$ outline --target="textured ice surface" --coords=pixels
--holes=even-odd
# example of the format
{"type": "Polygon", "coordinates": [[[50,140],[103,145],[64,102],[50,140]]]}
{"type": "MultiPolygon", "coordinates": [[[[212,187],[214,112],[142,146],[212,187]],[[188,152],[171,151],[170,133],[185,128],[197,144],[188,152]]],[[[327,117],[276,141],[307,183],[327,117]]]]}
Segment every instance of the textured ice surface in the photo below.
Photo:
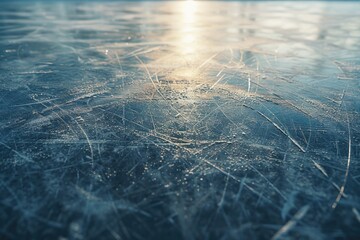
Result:
{"type": "Polygon", "coordinates": [[[171,2],[76,3],[4,3],[0,6],[0,239],[295,239],[355,239],[360,236],[360,84],[360,3],[303,3],[171,2]]]}

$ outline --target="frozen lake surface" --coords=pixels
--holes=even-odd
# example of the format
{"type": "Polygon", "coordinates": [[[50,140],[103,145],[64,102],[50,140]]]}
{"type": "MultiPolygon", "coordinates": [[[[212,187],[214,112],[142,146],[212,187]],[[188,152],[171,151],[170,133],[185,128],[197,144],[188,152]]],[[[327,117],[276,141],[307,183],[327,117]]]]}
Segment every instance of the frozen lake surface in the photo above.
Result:
{"type": "Polygon", "coordinates": [[[297,239],[359,239],[360,227],[360,3],[313,2],[299,3],[263,2],[169,2],[76,3],[0,3],[0,239],[297,239]]]}

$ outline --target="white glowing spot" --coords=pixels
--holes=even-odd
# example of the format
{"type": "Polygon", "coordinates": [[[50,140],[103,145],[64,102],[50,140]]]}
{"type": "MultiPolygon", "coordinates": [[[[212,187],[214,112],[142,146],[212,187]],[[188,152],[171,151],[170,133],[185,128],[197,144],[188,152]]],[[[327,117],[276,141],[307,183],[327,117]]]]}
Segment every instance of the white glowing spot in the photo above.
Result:
{"type": "Polygon", "coordinates": [[[195,53],[196,49],[197,32],[195,27],[196,25],[197,16],[196,12],[197,8],[197,3],[193,1],[189,0],[181,3],[182,21],[180,22],[181,26],[180,30],[181,36],[180,42],[181,46],[181,50],[182,54],[187,55],[189,55],[195,53]]]}
{"type": "Polygon", "coordinates": [[[194,1],[187,1],[183,3],[182,12],[183,12],[184,22],[192,23],[195,19],[195,13],[197,5],[196,4],[194,1]]]}

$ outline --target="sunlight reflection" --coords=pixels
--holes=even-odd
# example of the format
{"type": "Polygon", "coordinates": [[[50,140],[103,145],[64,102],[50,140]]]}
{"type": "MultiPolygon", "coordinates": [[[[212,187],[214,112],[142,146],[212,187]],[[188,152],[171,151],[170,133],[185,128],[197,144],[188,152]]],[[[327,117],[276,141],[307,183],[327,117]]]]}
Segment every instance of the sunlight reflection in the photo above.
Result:
{"type": "Polygon", "coordinates": [[[182,21],[179,22],[180,26],[180,31],[181,37],[180,42],[181,40],[181,49],[182,54],[186,55],[190,55],[195,53],[196,49],[196,44],[197,38],[196,31],[195,27],[197,19],[196,11],[198,6],[197,2],[189,0],[190,1],[181,2],[181,7],[180,7],[182,14],[182,21]]]}

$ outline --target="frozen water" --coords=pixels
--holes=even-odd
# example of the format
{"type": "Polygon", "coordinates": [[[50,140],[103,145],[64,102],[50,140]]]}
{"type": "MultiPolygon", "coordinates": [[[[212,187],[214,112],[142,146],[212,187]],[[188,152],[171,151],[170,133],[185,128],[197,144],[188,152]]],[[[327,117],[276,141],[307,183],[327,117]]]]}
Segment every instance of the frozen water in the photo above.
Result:
{"type": "Polygon", "coordinates": [[[1,3],[0,8],[0,197],[0,239],[270,239],[355,239],[360,236],[360,84],[360,4],[355,2],[341,3],[318,2],[296,3],[266,2],[171,2],[74,3],[1,3]]]}

